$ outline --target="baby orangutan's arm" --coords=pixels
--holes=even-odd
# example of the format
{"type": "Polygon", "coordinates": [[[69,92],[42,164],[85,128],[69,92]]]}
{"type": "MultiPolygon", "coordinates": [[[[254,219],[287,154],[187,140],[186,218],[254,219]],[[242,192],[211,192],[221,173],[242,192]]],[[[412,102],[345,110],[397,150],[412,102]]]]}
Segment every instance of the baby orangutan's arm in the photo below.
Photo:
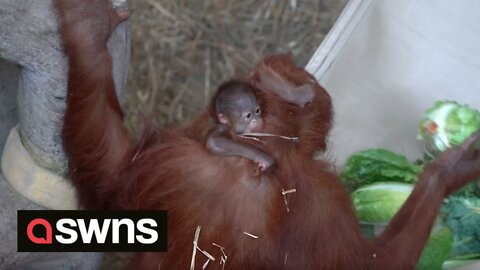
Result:
{"type": "Polygon", "coordinates": [[[216,129],[208,136],[206,146],[208,150],[215,154],[225,156],[240,156],[251,160],[257,164],[261,170],[266,170],[273,165],[274,161],[270,156],[258,149],[249,145],[240,143],[228,138],[228,127],[224,125],[217,125],[216,129]]]}

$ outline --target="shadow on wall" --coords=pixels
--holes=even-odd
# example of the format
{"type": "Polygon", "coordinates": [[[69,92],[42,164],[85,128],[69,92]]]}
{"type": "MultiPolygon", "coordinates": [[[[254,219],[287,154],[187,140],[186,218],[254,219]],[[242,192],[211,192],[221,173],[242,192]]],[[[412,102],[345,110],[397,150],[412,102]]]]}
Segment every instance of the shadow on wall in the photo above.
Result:
{"type": "Polygon", "coordinates": [[[17,98],[17,93],[19,78],[19,69],[17,65],[6,61],[0,58],[0,154],[2,153],[5,141],[8,135],[11,128],[18,123],[17,98]]]}

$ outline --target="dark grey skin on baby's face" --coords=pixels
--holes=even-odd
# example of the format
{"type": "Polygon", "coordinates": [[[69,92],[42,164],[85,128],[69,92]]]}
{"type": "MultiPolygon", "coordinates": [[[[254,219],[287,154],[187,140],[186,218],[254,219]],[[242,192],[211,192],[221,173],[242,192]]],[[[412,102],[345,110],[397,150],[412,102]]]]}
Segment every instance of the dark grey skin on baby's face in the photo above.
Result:
{"type": "Polygon", "coordinates": [[[252,132],[261,128],[263,124],[262,115],[261,117],[262,111],[253,92],[254,91],[239,91],[225,97],[219,96],[216,101],[217,115],[219,122],[232,127],[234,132],[238,134],[252,132]]]}
{"type": "Polygon", "coordinates": [[[253,89],[250,85],[240,82],[229,82],[219,87],[219,91],[215,100],[215,109],[219,124],[209,136],[207,140],[207,149],[213,153],[218,155],[229,156],[240,156],[252,160],[263,170],[268,169],[274,162],[273,158],[262,151],[250,145],[235,141],[228,137],[228,131],[238,134],[248,133],[261,130],[263,125],[262,115],[262,111],[256,97],[253,89]]]}

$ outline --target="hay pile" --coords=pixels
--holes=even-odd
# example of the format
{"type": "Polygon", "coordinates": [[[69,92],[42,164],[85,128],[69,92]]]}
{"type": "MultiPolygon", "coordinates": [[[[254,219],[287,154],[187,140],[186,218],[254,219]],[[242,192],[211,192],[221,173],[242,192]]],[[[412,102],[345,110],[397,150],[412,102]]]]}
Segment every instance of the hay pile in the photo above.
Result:
{"type": "Polygon", "coordinates": [[[144,116],[152,116],[160,124],[181,122],[189,120],[204,106],[219,83],[232,77],[245,75],[263,55],[271,53],[292,52],[298,64],[305,65],[337,17],[347,0],[296,0],[266,1],[246,0],[240,1],[230,0],[178,1],[140,0],[130,2],[134,12],[132,19],[132,53],[126,101],[127,124],[130,130],[137,132],[144,116]]]}

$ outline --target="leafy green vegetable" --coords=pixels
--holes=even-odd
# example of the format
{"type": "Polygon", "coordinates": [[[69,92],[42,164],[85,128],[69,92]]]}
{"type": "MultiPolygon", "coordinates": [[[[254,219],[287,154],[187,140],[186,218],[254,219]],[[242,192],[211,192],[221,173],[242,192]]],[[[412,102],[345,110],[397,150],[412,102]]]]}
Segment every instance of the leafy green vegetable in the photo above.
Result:
{"type": "MultiPolygon", "coordinates": [[[[371,237],[376,233],[373,224],[387,224],[398,211],[407,199],[413,188],[412,184],[388,182],[384,183],[380,182],[361,187],[351,194],[358,217],[362,224],[362,231],[367,237],[371,237]]],[[[417,265],[416,269],[424,270],[429,270],[442,269],[443,262],[449,257],[452,247],[452,231],[438,219],[431,233],[417,265]]]]}
{"type": "Polygon", "coordinates": [[[454,193],[456,196],[473,197],[480,197],[480,180],[477,180],[466,185],[466,186],[459,190],[454,193]]]}
{"type": "Polygon", "coordinates": [[[480,130],[480,112],[465,105],[461,105],[453,101],[437,101],[433,106],[426,111],[424,119],[420,122],[419,131],[420,137],[426,140],[427,144],[426,150],[430,154],[434,156],[452,146],[459,145],[472,134],[476,131],[480,130]]]}
{"type": "Polygon", "coordinates": [[[452,231],[447,227],[438,221],[432,230],[432,231],[416,267],[417,270],[431,270],[442,269],[442,265],[445,260],[448,259],[452,248],[452,231]]]}
{"type": "MultiPolygon", "coordinates": [[[[347,161],[340,175],[349,188],[354,191],[351,195],[364,234],[370,237],[376,233],[376,226],[386,225],[401,207],[412,191],[413,185],[406,183],[415,183],[423,165],[435,158],[439,153],[449,148],[460,144],[473,133],[480,130],[480,112],[452,101],[440,101],[435,103],[433,107],[427,110],[425,118],[420,123],[420,137],[426,141],[425,157],[416,164],[411,163],[403,156],[385,149],[370,149],[354,153],[347,161]]],[[[442,269],[442,267],[452,267],[458,264],[468,264],[476,259],[480,259],[480,180],[469,184],[446,200],[442,209],[442,214],[445,219],[445,225],[437,222],[424,249],[417,265],[417,269],[442,269]],[[450,261],[443,263],[449,257],[450,261]]]]}
{"type": "Polygon", "coordinates": [[[374,225],[368,224],[360,224],[360,227],[362,234],[368,238],[374,238],[375,236],[375,232],[374,225]]]}
{"type": "Polygon", "coordinates": [[[351,194],[351,195],[358,218],[362,223],[375,224],[386,224],[395,214],[400,208],[410,194],[413,188],[414,187],[410,184],[391,182],[380,182],[360,187],[351,194]]]}
{"type": "Polygon", "coordinates": [[[347,186],[353,190],[363,185],[381,181],[389,181],[409,183],[415,183],[417,176],[421,171],[422,167],[409,162],[406,157],[385,149],[369,149],[354,153],[347,161],[341,174],[342,179],[347,183],[347,186]]]}
{"type": "MultiPolygon", "coordinates": [[[[396,213],[411,192],[412,186],[404,183],[376,183],[365,188],[359,188],[356,199],[363,196],[371,196],[378,195],[377,191],[383,190],[382,199],[374,202],[366,207],[361,206],[367,202],[364,200],[356,201],[355,206],[361,217],[362,222],[361,227],[363,234],[370,238],[375,237],[375,226],[370,224],[365,224],[365,222],[378,223],[378,221],[389,221],[396,213]],[[391,195],[392,190],[406,190],[405,194],[398,196],[400,194],[391,195]],[[385,209],[385,202],[389,197],[391,208],[385,209]]],[[[431,270],[442,269],[442,265],[445,260],[449,258],[450,252],[452,248],[452,231],[438,219],[423,250],[417,265],[416,269],[423,270],[431,270]]]]}
{"type": "MultiPolygon", "coordinates": [[[[463,266],[469,265],[475,263],[480,263],[480,260],[448,260],[443,263],[443,269],[445,270],[449,270],[456,269],[463,266]]],[[[472,267],[471,269],[473,269],[472,267]]]]}
{"type": "Polygon", "coordinates": [[[442,211],[445,215],[446,224],[452,229],[453,235],[453,247],[451,255],[451,258],[456,259],[469,259],[480,258],[480,198],[472,197],[467,197],[451,196],[446,201],[442,209],[442,211]]]}

